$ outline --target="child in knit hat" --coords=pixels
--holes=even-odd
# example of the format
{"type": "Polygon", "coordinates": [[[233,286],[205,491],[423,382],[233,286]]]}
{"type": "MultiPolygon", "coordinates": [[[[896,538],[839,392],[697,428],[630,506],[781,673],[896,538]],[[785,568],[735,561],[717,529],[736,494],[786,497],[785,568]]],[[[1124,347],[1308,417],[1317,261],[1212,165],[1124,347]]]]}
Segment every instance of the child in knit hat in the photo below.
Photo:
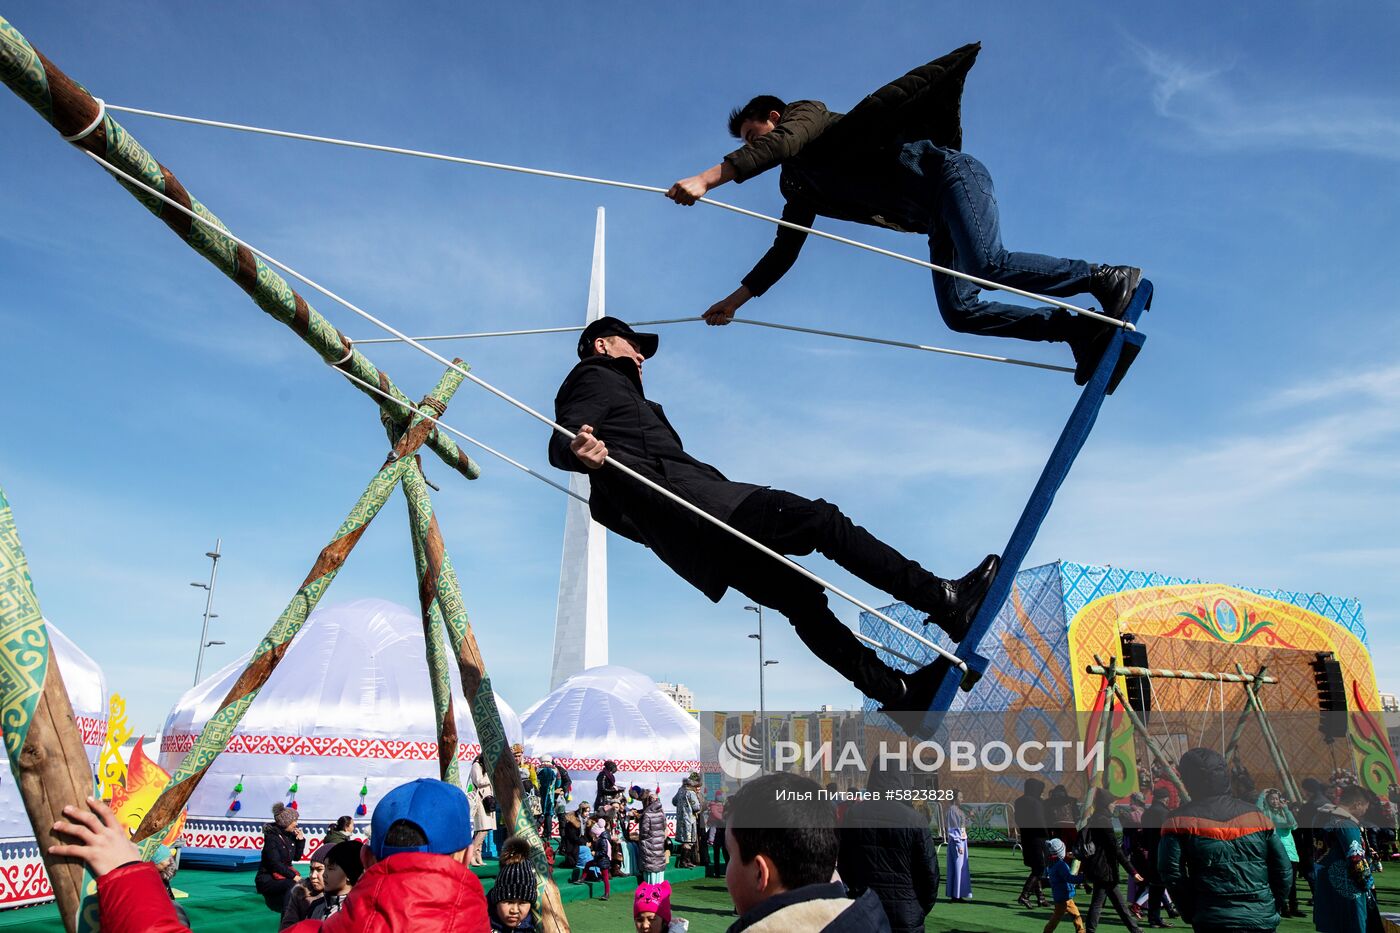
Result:
{"type": "Polygon", "coordinates": [[[513,836],[503,843],[499,871],[494,885],[487,896],[491,931],[515,931],[535,929],[531,912],[537,901],[537,884],[535,872],[529,860],[529,843],[521,837],[513,836]]]}
{"type": "Polygon", "coordinates": [[[672,918],[670,899],[671,895],[671,887],[669,882],[664,881],[656,884],[644,883],[638,885],[634,898],[634,921],[636,933],[685,933],[688,929],[688,920],[672,918]]]}
{"type": "Polygon", "coordinates": [[[1052,913],[1044,928],[1044,933],[1053,933],[1062,918],[1068,916],[1072,921],[1075,933],[1084,933],[1085,928],[1074,899],[1076,891],[1075,885],[1083,883],[1083,877],[1073,873],[1069,865],[1065,862],[1066,848],[1063,841],[1053,838],[1046,841],[1048,862],[1045,873],[1050,883],[1054,905],[1052,913]]]}
{"type": "Polygon", "coordinates": [[[358,840],[347,840],[330,847],[325,856],[325,868],[323,878],[323,893],[312,905],[309,915],[311,919],[327,919],[340,911],[353,886],[357,883],[365,870],[361,854],[363,843],[358,840]]]}

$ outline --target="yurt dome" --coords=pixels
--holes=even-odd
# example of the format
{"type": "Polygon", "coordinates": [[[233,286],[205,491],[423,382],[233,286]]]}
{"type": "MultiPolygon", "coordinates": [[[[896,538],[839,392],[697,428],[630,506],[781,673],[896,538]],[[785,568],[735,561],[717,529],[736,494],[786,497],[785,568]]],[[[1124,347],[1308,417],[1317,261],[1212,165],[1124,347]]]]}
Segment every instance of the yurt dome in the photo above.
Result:
{"type": "MultiPolygon", "coordinates": [[[[295,803],[305,822],[325,822],[356,813],[362,802],[371,814],[375,803],[394,786],[419,777],[439,776],[434,710],[420,613],[381,599],[363,599],[318,609],[311,614],[232,735],[226,751],[214,761],[189,803],[189,820],[199,837],[200,820],[225,819],[266,822],[273,802],[295,803]]],[[[160,765],[172,773],[249,661],[251,651],[185,693],[169,714],[162,735],[160,765]]],[[[449,664],[463,782],[480,747],[455,664],[449,664]]],[[[497,695],[498,705],[508,741],[521,741],[521,723],[512,709],[497,695]]],[[[222,846],[216,833],[193,844],[222,846]]]]}
{"type": "Polygon", "coordinates": [[[625,787],[635,784],[650,788],[660,787],[663,805],[671,811],[671,798],[688,773],[702,769],[699,722],[642,673],[615,664],[592,667],[569,678],[555,690],[527,710],[522,718],[526,745],[534,757],[549,753],[568,770],[573,781],[575,801],[594,798],[594,777],[609,758],[618,764],[617,784],[625,787]]]}
{"type": "MultiPolygon", "coordinates": [[[[0,768],[0,909],[50,899],[52,892],[40,862],[39,851],[19,793],[8,767],[0,768]]],[[[51,622],[46,621],[47,632],[67,690],[90,764],[95,767],[107,734],[107,685],[102,669],[51,622]]]]}

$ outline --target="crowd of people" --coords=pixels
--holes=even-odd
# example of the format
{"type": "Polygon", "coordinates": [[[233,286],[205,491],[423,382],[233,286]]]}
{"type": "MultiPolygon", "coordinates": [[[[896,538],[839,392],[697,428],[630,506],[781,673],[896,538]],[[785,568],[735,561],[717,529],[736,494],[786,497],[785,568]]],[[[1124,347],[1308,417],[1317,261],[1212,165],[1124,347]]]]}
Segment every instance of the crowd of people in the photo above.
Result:
{"type": "MultiPolygon", "coordinates": [[[[1107,905],[1129,931],[1170,926],[1178,916],[1197,931],[1274,931],[1283,917],[1303,917],[1299,886],[1309,892],[1315,929],[1324,933],[1368,933],[1380,921],[1371,877],[1395,851],[1394,808],[1400,787],[1385,801],[1340,772],[1329,785],[1306,779],[1307,800],[1291,802],[1275,787],[1260,791],[1213,750],[1188,751],[1178,764],[1183,793],[1159,771],[1151,786],[1121,802],[1098,789],[1085,816],[1066,788],[1028,779],[1013,812],[1027,874],[1016,901],[1026,910],[1046,910],[1045,933],[1068,919],[1077,933],[1096,930],[1107,905]]],[[[708,793],[698,773],[689,774],[669,800],[677,817],[672,831],[658,790],[620,784],[615,761],[597,773],[595,797],[573,807],[531,808],[550,866],[572,868],[576,882],[600,882],[604,901],[619,874],[637,877],[632,916],[637,933],[679,933],[687,923],[672,913],[668,865],[711,865],[724,876],[736,915],[729,933],[751,930],[921,931],[942,887],[951,903],[972,900],[969,815],[956,792],[943,815],[944,880],[929,817],[893,793],[839,803],[804,776],[781,773],[755,778],[729,797],[708,793]]],[[[487,806],[476,780],[468,790],[422,778],[395,788],[375,805],[366,841],[350,816],[337,821],[310,857],[304,876],[297,868],[308,844],[295,808],[275,804],[254,883],[266,903],[294,933],[449,928],[471,933],[536,929],[539,882],[530,842],[516,835],[494,841],[497,872],[488,894],[471,867],[480,863],[480,845],[502,832],[476,823],[487,806]]],[[[53,851],[85,861],[96,880],[103,927],[114,932],[184,933],[189,926],[169,893],[175,860],[167,849],[143,863],[125,828],[101,801],[89,801],[91,813],[69,808],[55,829],[77,840],[53,851]]],[[[544,755],[537,769],[520,762],[522,789],[568,804],[573,783],[566,771],[544,755]]],[[[869,790],[898,789],[901,774],[873,774],[869,790]]]]}
{"type": "Polygon", "coordinates": [[[1101,790],[1095,793],[1088,821],[1081,820],[1077,802],[1060,786],[1044,797],[1044,783],[1031,778],[1013,806],[1024,863],[1029,870],[1017,901],[1024,908],[1053,906],[1046,933],[1068,917],[1077,932],[1096,930],[1104,903],[1111,904],[1123,924],[1134,933],[1144,919],[1151,928],[1168,928],[1178,916],[1196,931],[1274,930],[1285,917],[1311,918],[1319,933],[1362,933],[1380,928],[1372,877],[1395,852],[1395,804],[1400,801],[1400,787],[1384,799],[1359,784],[1351,773],[1337,772],[1328,785],[1310,778],[1300,785],[1308,799],[1290,803],[1277,787],[1257,791],[1247,772],[1230,768],[1219,752],[1199,747],[1184,754],[1177,768],[1189,802],[1158,768],[1148,793],[1135,793],[1121,806],[1101,790]],[[1077,885],[1089,890],[1089,908],[1082,918],[1075,901],[1077,885]],[[1300,908],[1299,882],[1311,893],[1312,914],[1300,908]],[[1119,888],[1124,875],[1129,879],[1126,894],[1119,888]]]}

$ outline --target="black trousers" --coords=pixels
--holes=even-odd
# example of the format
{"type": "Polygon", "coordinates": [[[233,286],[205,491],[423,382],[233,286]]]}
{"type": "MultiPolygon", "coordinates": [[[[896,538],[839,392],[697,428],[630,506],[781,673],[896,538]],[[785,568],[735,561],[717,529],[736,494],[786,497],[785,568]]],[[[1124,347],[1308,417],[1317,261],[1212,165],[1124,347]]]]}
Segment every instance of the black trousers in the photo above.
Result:
{"type": "MultiPolygon", "coordinates": [[[[759,489],[744,499],[731,515],[729,524],[779,553],[798,557],[817,551],[866,582],[923,612],[936,607],[936,589],[942,580],[850,520],[836,506],[821,499],[811,500],[781,490],[759,489]]],[[[870,697],[879,699],[898,686],[897,674],[832,613],[823,587],[751,548],[737,542],[734,550],[725,551],[726,579],[730,586],[756,602],[784,614],[808,649],[870,697]]]]}
{"type": "Polygon", "coordinates": [[[1121,920],[1131,933],[1140,933],[1140,929],[1135,919],[1131,914],[1117,884],[1091,882],[1092,896],[1085,925],[1086,933],[1090,933],[1097,929],[1100,916],[1105,900],[1110,902],[1121,920]]]}

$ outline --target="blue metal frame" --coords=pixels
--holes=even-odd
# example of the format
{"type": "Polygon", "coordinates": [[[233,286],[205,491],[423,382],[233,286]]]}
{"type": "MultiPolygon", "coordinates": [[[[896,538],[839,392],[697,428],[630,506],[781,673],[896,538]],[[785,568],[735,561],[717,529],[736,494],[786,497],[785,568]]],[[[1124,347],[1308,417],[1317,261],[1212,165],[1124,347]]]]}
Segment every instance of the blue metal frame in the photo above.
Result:
{"type": "MultiPolygon", "coordinates": [[[[1000,568],[967,634],[958,645],[956,655],[967,663],[970,675],[980,678],[989,665],[988,659],[977,653],[977,649],[1011,592],[1015,578],[1062,484],[1094,425],[1105,397],[1123,376],[1145,341],[1143,333],[1120,328],[1115,331],[1103,356],[1076,403],[1001,557],[1000,568]]],[[[931,735],[937,731],[963,680],[963,672],[949,664],[918,731],[922,735],[931,735]]],[[[1152,300],[1153,285],[1145,278],[1140,283],[1125,314],[1125,320],[1135,325],[1152,300]]]]}

